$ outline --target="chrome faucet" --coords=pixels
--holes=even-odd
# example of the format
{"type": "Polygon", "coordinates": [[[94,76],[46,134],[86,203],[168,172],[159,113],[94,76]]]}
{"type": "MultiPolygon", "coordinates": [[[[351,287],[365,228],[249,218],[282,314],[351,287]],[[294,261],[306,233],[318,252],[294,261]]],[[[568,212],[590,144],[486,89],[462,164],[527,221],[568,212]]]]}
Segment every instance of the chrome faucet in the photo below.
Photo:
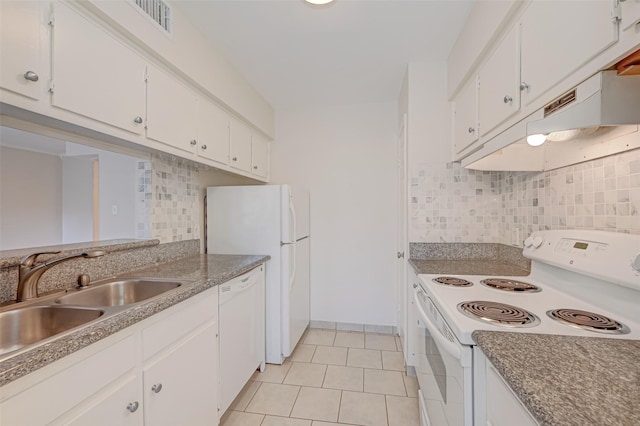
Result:
{"type": "Polygon", "coordinates": [[[106,252],[99,250],[86,252],[78,253],[51,259],[40,263],[36,263],[36,258],[41,255],[48,254],[57,254],[61,251],[51,252],[46,252],[34,253],[26,256],[21,259],[19,267],[19,277],[16,302],[24,301],[38,297],[38,293],[37,286],[41,275],[51,267],[68,260],[76,258],[93,258],[103,256],[106,252]]]}

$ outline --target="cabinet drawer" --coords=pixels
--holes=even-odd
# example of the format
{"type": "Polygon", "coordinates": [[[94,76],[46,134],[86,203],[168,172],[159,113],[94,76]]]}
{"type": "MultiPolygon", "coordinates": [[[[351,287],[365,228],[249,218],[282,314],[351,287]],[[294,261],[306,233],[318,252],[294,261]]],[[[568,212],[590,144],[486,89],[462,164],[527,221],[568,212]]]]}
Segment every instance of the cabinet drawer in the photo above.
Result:
{"type": "Polygon", "coordinates": [[[7,425],[26,425],[47,424],[53,419],[58,417],[135,367],[136,361],[135,336],[130,336],[48,378],[5,401],[1,403],[0,416],[0,424],[7,425]]]}
{"type": "Polygon", "coordinates": [[[143,359],[146,360],[168,346],[183,338],[188,330],[192,330],[207,321],[213,319],[217,319],[218,303],[217,286],[206,291],[201,297],[197,297],[195,303],[188,301],[183,302],[170,309],[170,311],[181,310],[183,312],[173,316],[169,319],[164,318],[159,320],[142,331],[143,359]]]}

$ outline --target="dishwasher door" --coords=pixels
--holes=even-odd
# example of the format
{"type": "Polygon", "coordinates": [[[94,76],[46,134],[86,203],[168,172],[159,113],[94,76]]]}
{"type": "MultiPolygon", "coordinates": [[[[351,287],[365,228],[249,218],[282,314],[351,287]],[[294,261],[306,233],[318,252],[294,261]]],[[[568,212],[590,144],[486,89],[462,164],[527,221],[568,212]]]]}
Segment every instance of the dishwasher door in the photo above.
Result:
{"type": "Polygon", "coordinates": [[[257,369],[264,370],[265,362],[265,274],[263,265],[245,274],[219,286],[219,387],[220,402],[218,415],[222,416],[250,378],[257,369]]]}

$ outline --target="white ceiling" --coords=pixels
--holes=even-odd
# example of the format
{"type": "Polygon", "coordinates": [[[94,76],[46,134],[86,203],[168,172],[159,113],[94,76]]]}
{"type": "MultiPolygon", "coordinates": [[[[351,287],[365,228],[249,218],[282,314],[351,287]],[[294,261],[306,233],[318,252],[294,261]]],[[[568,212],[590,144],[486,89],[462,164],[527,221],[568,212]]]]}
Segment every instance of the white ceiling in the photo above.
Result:
{"type": "Polygon", "coordinates": [[[446,59],[471,8],[473,0],[338,0],[326,6],[312,6],[301,0],[225,0],[203,1],[180,0],[177,4],[184,13],[270,103],[276,110],[361,103],[394,101],[398,99],[407,63],[415,61],[441,61],[446,59]]]}

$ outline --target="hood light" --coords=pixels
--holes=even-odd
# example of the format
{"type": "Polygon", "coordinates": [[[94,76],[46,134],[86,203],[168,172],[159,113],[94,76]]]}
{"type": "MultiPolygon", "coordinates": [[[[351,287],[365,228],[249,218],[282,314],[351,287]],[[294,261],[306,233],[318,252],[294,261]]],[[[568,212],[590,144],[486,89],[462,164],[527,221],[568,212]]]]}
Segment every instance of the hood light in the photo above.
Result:
{"type": "Polygon", "coordinates": [[[333,1],[334,0],[304,0],[307,2],[316,5],[322,5],[327,4],[333,1]]]}
{"type": "Polygon", "coordinates": [[[539,146],[543,144],[546,140],[547,139],[547,135],[543,134],[534,134],[532,135],[528,135],[527,138],[527,143],[531,146],[539,146]]]}

